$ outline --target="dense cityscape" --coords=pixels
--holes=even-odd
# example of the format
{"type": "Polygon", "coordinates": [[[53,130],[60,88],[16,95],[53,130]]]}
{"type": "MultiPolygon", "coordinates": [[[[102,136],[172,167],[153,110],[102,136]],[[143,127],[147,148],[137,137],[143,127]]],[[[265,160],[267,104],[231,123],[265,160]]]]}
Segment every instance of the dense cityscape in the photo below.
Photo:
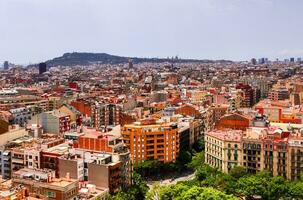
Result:
{"type": "Polygon", "coordinates": [[[0,200],[303,200],[303,4],[302,0],[78,0],[0,0],[0,200]]]}
{"type": "Polygon", "coordinates": [[[0,129],[1,199],[180,199],[303,199],[303,182],[301,178],[303,169],[303,64],[300,58],[271,61],[265,58],[253,59],[248,62],[203,62],[183,63],[176,58],[172,58],[165,62],[156,63],[152,62],[134,63],[130,58],[127,63],[113,64],[101,64],[97,62],[86,66],[78,65],[68,65],[68,60],[65,61],[66,66],[55,65],[49,66],[46,62],[25,67],[5,62],[0,72],[0,129]]]}

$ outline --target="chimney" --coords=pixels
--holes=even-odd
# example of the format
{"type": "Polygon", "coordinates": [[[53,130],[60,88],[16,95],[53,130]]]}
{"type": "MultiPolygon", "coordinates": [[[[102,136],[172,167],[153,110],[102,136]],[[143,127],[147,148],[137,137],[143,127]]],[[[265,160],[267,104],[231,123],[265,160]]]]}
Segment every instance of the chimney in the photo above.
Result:
{"type": "Polygon", "coordinates": [[[48,177],[47,183],[48,181],[48,183],[52,182],[52,176],[49,172],[48,177]]]}
{"type": "Polygon", "coordinates": [[[70,173],[68,171],[66,174],[66,179],[70,180],[70,173]]]}

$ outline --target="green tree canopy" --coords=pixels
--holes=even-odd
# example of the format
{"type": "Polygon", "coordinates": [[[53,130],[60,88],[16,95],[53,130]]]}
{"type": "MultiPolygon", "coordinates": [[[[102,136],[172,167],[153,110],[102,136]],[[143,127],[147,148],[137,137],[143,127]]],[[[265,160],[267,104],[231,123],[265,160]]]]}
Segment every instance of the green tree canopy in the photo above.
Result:
{"type": "Polygon", "coordinates": [[[156,200],[155,195],[148,195],[151,194],[156,194],[159,196],[157,196],[159,200],[185,200],[183,199],[190,200],[236,200],[237,198],[231,195],[228,195],[218,190],[211,188],[201,187],[194,185],[195,186],[190,186],[183,183],[178,183],[178,184],[170,186],[163,186],[159,188],[158,186],[157,191],[159,192],[151,192],[151,190],[147,196],[147,200],[156,200]]]}

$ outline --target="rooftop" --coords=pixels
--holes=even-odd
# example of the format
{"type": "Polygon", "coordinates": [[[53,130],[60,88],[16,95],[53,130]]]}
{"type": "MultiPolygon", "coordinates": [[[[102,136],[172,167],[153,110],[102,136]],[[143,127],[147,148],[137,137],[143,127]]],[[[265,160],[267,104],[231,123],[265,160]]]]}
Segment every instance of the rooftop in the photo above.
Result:
{"type": "Polygon", "coordinates": [[[208,136],[211,136],[216,138],[220,140],[235,142],[241,142],[243,134],[243,131],[241,130],[229,130],[225,131],[221,130],[213,130],[215,131],[211,131],[205,134],[208,136]]]}
{"type": "Polygon", "coordinates": [[[61,155],[68,151],[68,150],[70,147],[70,145],[66,143],[62,143],[64,144],[60,144],[56,146],[49,148],[43,151],[47,153],[61,154],[61,155]]]}

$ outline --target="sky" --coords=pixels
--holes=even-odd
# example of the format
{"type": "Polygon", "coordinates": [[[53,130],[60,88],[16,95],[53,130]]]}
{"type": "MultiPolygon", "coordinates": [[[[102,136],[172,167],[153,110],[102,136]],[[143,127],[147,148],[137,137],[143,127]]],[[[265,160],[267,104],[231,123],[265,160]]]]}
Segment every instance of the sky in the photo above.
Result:
{"type": "Polygon", "coordinates": [[[12,63],[23,64],[35,63],[58,57],[67,52],[86,52],[107,53],[124,56],[151,57],[169,57],[177,55],[182,58],[212,59],[247,60],[254,58],[266,57],[273,59],[278,58],[303,57],[303,0],[297,0],[0,0],[0,64],[6,59],[12,63]]]}

